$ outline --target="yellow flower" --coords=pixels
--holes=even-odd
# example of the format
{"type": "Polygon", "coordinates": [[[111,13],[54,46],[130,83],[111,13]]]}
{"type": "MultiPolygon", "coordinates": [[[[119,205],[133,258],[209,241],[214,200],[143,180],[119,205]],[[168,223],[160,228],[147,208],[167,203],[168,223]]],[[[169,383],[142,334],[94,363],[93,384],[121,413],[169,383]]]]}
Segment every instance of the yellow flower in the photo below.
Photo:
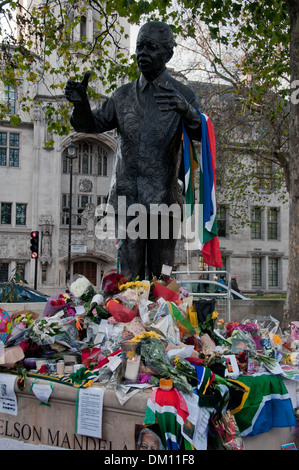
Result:
{"type": "Polygon", "coordinates": [[[148,337],[152,337],[158,339],[160,339],[158,335],[158,334],[151,330],[151,331],[140,333],[142,334],[136,335],[129,341],[134,342],[140,341],[144,338],[148,337]]]}
{"type": "Polygon", "coordinates": [[[148,290],[148,285],[146,282],[144,283],[140,281],[134,281],[136,282],[130,281],[132,282],[128,282],[119,286],[119,289],[120,291],[128,289],[135,289],[138,291],[139,289],[143,289],[148,290]]]}
{"type": "Polygon", "coordinates": [[[214,320],[218,318],[218,312],[214,311],[212,314],[212,319],[214,320]]]}
{"type": "Polygon", "coordinates": [[[135,352],[133,351],[128,351],[126,354],[127,359],[133,359],[135,355],[135,352]]]}
{"type": "Polygon", "coordinates": [[[176,366],[179,361],[179,357],[178,356],[174,356],[173,358],[173,362],[175,366],[176,366]]]}

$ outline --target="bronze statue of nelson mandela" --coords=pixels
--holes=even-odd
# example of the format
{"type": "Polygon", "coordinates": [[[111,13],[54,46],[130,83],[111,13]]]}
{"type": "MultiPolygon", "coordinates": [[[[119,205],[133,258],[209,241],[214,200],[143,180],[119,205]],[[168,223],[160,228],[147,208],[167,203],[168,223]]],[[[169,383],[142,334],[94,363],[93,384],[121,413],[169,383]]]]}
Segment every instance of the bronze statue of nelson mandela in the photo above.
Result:
{"type": "MultiPolygon", "coordinates": [[[[119,241],[120,266],[122,274],[128,278],[145,277],[145,269],[148,268],[149,276],[160,276],[162,265],[173,266],[176,237],[172,232],[170,222],[170,231],[168,239],[164,239],[159,226],[158,237],[150,238],[149,229],[151,221],[150,208],[154,206],[164,204],[168,207],[175,203],[182,208],[183,200],[182,186],[178,183],[181,162],[182,120],[191,140],[201,140],[201,124],[198,101],[195,94],[187,86],[171,77],[166,68],[166,63],[172,58],[174,45],[173,32],[169,25],[156,21],[145,23],[140,29],[137,37],[136,48],[137,63],[141,73],[137,80],[119,87],[101,107],[91,110],[86,91],[90,72],[86,73],[81,83],[68,80],[64,94],[74,106],[71,118],[71,124],[77,132],[96,133],[117,129],[118,140],[108,201],[113,207],[118,218],[118,196],[124,197],[127,209],[133,204],[140,204],[146,208],[148,220],[148,237],[132,239],[129,235],[119,241]]],[[[130,217],[127,217],[126,223],[130,223],[130,217]]]]}

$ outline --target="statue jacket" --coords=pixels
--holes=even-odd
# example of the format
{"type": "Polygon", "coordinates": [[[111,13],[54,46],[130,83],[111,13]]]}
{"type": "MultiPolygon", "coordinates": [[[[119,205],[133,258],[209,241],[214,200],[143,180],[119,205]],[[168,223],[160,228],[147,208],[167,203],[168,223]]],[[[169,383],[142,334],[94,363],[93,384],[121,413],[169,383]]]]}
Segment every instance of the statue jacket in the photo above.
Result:
{"type": "Polygon", "coordinates": [[[109,99],[99,108],[91,110],[88,100],[81,104],[75,106],[71,118],[71,124],[77,132],[100,133],[115,129],[117,130],[117,145],[114,162],[108,202],[118,212],[118,197],[123,195],[126,199],[126,207],[138,203],[144,205],[147,211],[154,205],[165,204],[169,206],[176,203],[181,206],[183,202],[182,188],[178,181],[182,156],[182,116],[174,111],[160,111],[154,97],[154,93],[161,92],[158,84],[170,84],[180,92],[191,106],[188,112],[184,117],[184,125],[189,135],[192,140],[201,140],[201,125],[198,102],[196,96],[190,88],[175,79],[165,70],[152,82],[148,82],[142,74],[137,80],[122,86],[115,90],[109,99]]]}

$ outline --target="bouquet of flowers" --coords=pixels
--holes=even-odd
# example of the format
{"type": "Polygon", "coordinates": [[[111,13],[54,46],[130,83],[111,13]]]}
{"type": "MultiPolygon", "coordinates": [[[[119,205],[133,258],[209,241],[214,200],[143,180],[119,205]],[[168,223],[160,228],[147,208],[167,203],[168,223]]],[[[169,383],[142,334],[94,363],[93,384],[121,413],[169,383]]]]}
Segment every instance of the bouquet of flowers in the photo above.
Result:
{"type": "Polygon", "coordinates": [[[58,341],[64,341],[72,347],[80,345],[77,341],[78,335],[78,330],[76,326],[76,317],[71,318],[67,317],[64,317],[64,312],[60,311],[51,317],[45,317],[41,319],[37,319],[26,332],[24,339],[28,339],[41,346],[53,344],[58,341]]]}
{"type": "Polygon", "coordinates": [[[217,415],[213,416],[210,421],[211,427],[216,437],[225,450],[243,450],[244,444],[242,437],[241,437],[239,429],[234,416],[229,410],[225,414],[217,415]]]}
{"type": "Polygon", "coordinates": [[[105,294],[109,295],[113,295],[118,293],[119,291],[119,287],[128,281],[125,278],[122,274],[118,273],[114,270],[112,270],[105,273],[104,273],[102,281],[102,290],[105,294]]]}
{"type": "Polygon", "coordinates": [[[173,381],[174,387],[186,394],[192,394],[192,387],[187,380],[185,376],[172,365],[165,354],[164,347],[162,342],[157,336],[153,335],[145,335],[140,339],[141,343],[141,356],[144,364],[152,369],[162,378],[171,378],[173,381]]]}
{"type": "Polygon", "coordinates": [[[18,333],[22,330],[24,330],[30,327],[38,317],[38,314],[32,311],[27,311],[23,311],[17,312],[12,315],[13,325],[14,327],[12,331],[12,336],[16,335],[18,333]]]}
{"type": "Polygon", "coordinates": [[[68,294],[60,294],[52,296],[47,300],[43,315],[45,317],[49,317],[55,314],[61,310],[64,310],[67,315],[71,316],[75,315],[75,309],[73,305],[73,302],[71,298],[68,294]]]}
{"type": "Polygon", "coordinates": [[[226,332],[228,337],[230,337],[235,329],[246,333],[250,333],[253,336],[255,336],[259,330],[259,327],[255,324],[251,322],[247,321],[249,322],[241,323],[235,322],[231,322],[226,325],[226,332]]]}
{"type": "Polygon", "coordinates": [[[139,311],[138,307],[137,302],[130,298],[122,296],[117,297],[109,299],[108,300],[105,305],[105,307],[109,313],[117,322],[121,322],[126,323],[131,321],[137,316],[139,311]]]}
{"type": "Polygon", "coordinates": [[[225,339],[220,337],[216,332],[217,328],[218,330],[218,325],[217,321],[218,317],[218,313],[217,311],[213,311],[207,315],[204,321],[199,323],[200,330],[201,332],[201,336],[205,334],[207,334],[215,341],[216,345],[220,345],[224,346],[228,345],[228,343],[225,339]]]}
{"type": "Polygon", "coordinates": [[[148,300],[149,295],[150,291],[150,285],[149,281],[140,281],[136,280],[138,281],[133,281],[124,283],[119,285],[119,290],[122,294],[122,292],[131,291],[137,294],[137,300],[140,301],[141,299],[148,300]]]}
{"type": "Polygon", "coordinates": [[[29,336],[36,344],[41,345],[52,344],[56,341],[54,337],[61,333],[58,320],[53,321],[52,319],[42,318],[44,319],[38,320],[34,323],[30,332],[29,336]]]}
{"type": "Polygon", "coordinates": [[[189,297],[189,292],[186,288],[182,287],[180,287],[179,290],[179,300],[183,300],[185,298],[189,297]]]}
{"type": "Polygon", "coordinates": [[[70,286],[70,291],[76,299],[81,301],[83,302],[87,302],[91,300],[96,294],[95,290],[92,284],[85,276],[81,275],[80,274],[70,286]]]}

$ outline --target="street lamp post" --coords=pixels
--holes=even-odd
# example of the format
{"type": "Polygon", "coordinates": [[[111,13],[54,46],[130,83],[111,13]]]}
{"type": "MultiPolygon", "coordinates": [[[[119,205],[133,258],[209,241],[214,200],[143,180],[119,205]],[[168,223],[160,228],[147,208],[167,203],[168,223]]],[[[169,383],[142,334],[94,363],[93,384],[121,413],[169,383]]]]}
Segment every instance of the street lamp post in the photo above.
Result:
{"type": "Polygon", "coordinates": [[[76,151],[78,147],[73,143],[75,142],[71,141],[67,148],[67,153],[66,158],[70,159],[69,160],[70,177],[69,196],[69,213],[68,236],[68,257],[67,276],[66,281],[67,279],[67,284],[70,280],[71,274],[71,241],[72,219],[72,190],[73,168],[73,161],[76,157],[77,159],[76,151]]]}

